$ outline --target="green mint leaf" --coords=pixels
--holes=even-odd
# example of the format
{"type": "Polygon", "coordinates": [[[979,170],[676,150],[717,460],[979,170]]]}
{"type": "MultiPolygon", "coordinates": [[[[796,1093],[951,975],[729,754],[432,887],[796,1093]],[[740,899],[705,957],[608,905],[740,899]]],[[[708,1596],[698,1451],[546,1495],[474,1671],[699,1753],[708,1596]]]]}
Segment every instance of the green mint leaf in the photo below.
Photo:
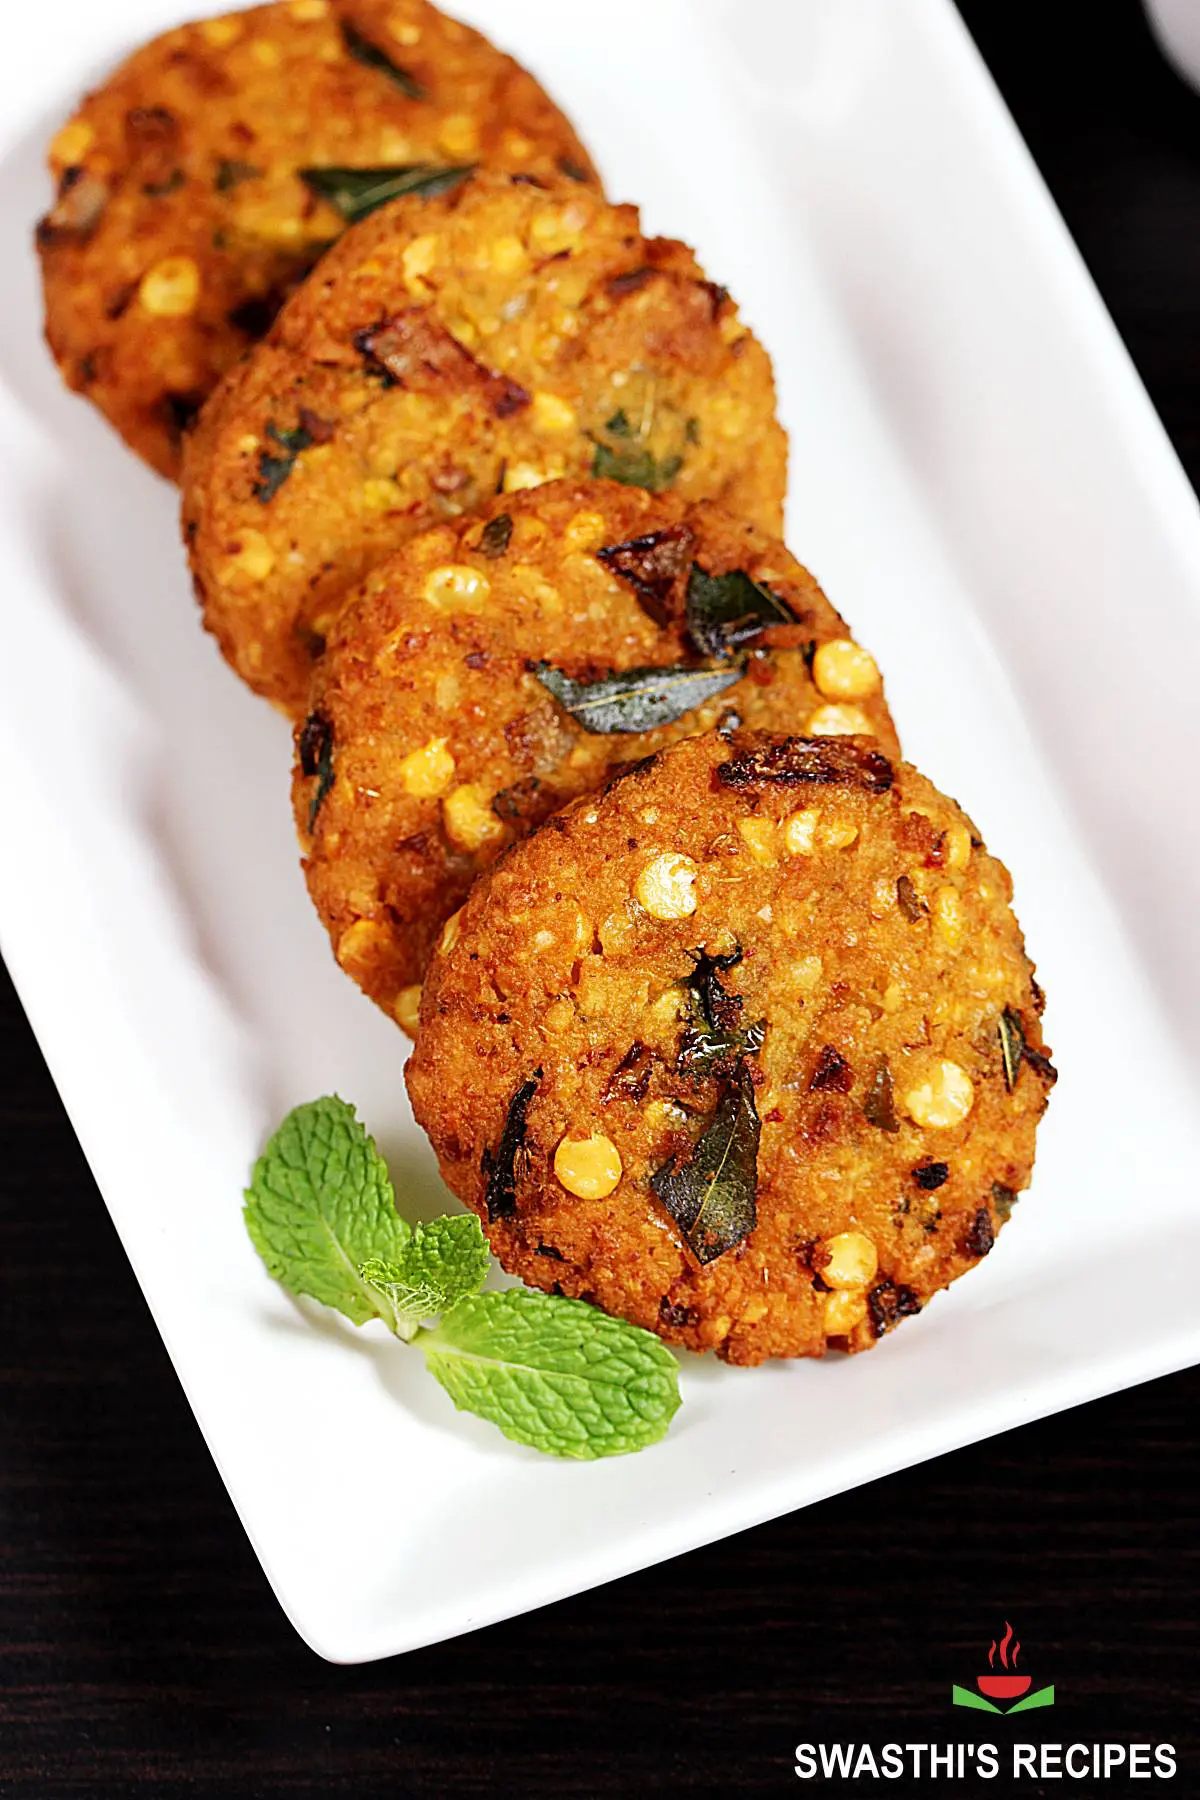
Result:
{"type": "Polygon", "coordinates": [[[751,1075],[744,1059],[731,1079],[725,1082],[714,1116],[685,1161],[672,1158],[651,1177],[650,1186],[683,1233],[696,1258],[705,1265],[732,1249],[754,1230],[756,1223],[757,1159],[760,1129],[751,1075]]]}
{"type": "Polygon", "coordinates": [[[458,1408],[488,1419],[509,1439],[557,1456],[590,1459],[636,1451],[662,1438],[679,1404],[678,1367],[670,1351],[653,1334],[604,1314],[583,1302],[518,1289],[463,1299],[435,1328],[416,1337],[429,1368],[458,1408]]]}
{"type": "Polygon", "coordinates": [[[330,204],[347,223],[357,222],[381,206],[401,196],[414,195],[429,198],[448,192],[473,173],[475,165],[446,166],[427,163],[367,167],[313,166],[298,169],[297,174],[309,189],[330,204]]]}
{"type": "Polygon", "coordinates": [[[410,72],[398,64],[384,51],[347,21],[343,20],[340,27],[344,45],[349,55],[361,64],[386,76],[410,99],[419,100],[427,99],[427,91],[410,72]]]}
{"type": "Polygon", "coordinates": [[[595,734],[641,733],[673,722],[740,680],[745,670],[740,662],[714,667],[705,665],[655,666],[634,668],[590,682],[577,681],[546,662],[534,665],[531,672],[585,731],[595,734]]]}
{"type": "Polygon", "coordinates": [[[244,1217],[250,1237],[271,1274],[294,1294],[311,1296],[359,1324],[382,1314],[375,1294],[358,1272],[369,1258],[397,1259],[410,1239],[410,1229],[395,1211],[393,1189],[383,1160],[351,1106],[333,1095],[294,1108],[279,1127],[256,1164],[250,1188],[246,1191],[244,1217]]]}
{"type": "Polygon", "coordinates": [[[478,1219],[470,1214],[441,1217],[417,1226],[410,1240],[394,1259],[372,1258],[359,1269],[364,1280],[379,1291],[393,1312],[398,1326],[416,1324],[449,1311],[461,1300],[479,1292],[490,1266],[490,1253],[478,1219]]]}

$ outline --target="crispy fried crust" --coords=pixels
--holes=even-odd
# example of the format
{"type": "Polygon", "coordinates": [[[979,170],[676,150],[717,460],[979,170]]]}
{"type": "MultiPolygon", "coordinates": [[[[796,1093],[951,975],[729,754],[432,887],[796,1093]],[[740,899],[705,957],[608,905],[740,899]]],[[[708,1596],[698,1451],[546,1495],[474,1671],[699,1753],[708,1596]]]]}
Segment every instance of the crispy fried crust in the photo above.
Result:
{"type": "Polygon", "coordinates": [[[681,243],[641,237],[636,208],[609,206],[598,193],[563,179],[541,186],[483,172],[440,198],[399,200],[349,230],[283,310],[266,342],[223,381],[188,442],[183,516],[198,595],[226,656],[251,686],[299,715],[304,706],[313,655],[329,634],[346,588],[385,553],[432,524],[482,510],[497,492],[520,491],[550,478],[607,474],[646,486],[671,486],[686,499],[713,498],[768,530],[780,527],[786,472],[786,439],[774,416],[774,387],[768,356],[681,243]],[[285,438],[304,447],[280,469],[285,438]]]}
{"type": "Polygon", "coordinates": [[[478,35],[421,0],[289,0],[180,27],[143,46],[86,100],[50,146],[58,201],[39,227],[48,341],[68,384],[89,396],[137,453],[166,476],[178,477],[181,433],[219,378],[266,328],[279,305],[342,228],[342,214],[298,177],[301,167],[490,164],[540,175],[568,169],[587,182],[597,178],[572,128],[530,74],[478,35]],[[378,47],[422,92],[417,99],[370,57],[378,47]],[[173,282],[154,284],[165,263],[173,282]]]}
{"type": "Polygon", "coordinates": [[[472,890],[449,948],[428,971],[408,1091],[452,1189],[484,1218],[495,1254],[528,1284],[586,1298],[677,1343],[740,1363],[866,1347],[985,1255],[1031,1173],[1036,1128],[1052,1078],[1039,1023],[1042,1003],[1010,904],[1010,881],[957,806],[908,765],[896,764],[885,782],[870,740],[780,744],[711,734],[676,744],[595,799],[579,800],[509,852],[472,890]],[[757,1223],[732,1247],[702,1263],[667,1199],[688,1181],[703,1133],[743,1102],[749,1082],[761,1131],[757,1154],[757,1223]],[[620,1182],[607,1198],[576,1198],[555,1176],[558,1146],[600,1132],[618,1149],[620,1182]],[[634,896],[649,864],[668,850],[694,859],[696,910],[684,918],[653,918],[634,896]],[[697,1052],[704,1036],[688,981],[717,968],[711,1012],[734,1046],[713,1064],[697,1052]],[[956,1122],[930,1123],[930,1100],[948,1063],[970,1078],[971,1110],[956,1122]],[[878,1261],[848,1286],[829,1242],[847,1232],[870,1241],[878,1261]],[[742,832],[753,825],[763,861],[742,832]]]}
{"type": "MultiPolygon", "coordinates": [[[[462,903],[477,873],[569,799],[600,787],[613,770],[726,718],[778,730],[802,730],[829,703],[813,680],[813,653],[822,643],[849,641],[849,632],[811,575],[777,541],[710,505],[604,482],[560,482],[492,503],[485,516],[434,528],[373,571],[344,609],[315,673],[309,720],[298,729],[294,803],[309,888],[342,966],[385,1009],[410,1022],[418,983],[445,919],[462,903]],[[658,727],[627,732],[587,732],[534,672],[543,662],[578,682],[594,682],[616,669],[713,667],[732,683],[658,727]],[[740,570],[765,586],[793,622],[735,628],[731,655],[702,655],[687,627],[687,591],[694,568],[718,578],[740,570]]],[[[859,704],[889,754],[898,746],[877,674],[859,704]]]]}

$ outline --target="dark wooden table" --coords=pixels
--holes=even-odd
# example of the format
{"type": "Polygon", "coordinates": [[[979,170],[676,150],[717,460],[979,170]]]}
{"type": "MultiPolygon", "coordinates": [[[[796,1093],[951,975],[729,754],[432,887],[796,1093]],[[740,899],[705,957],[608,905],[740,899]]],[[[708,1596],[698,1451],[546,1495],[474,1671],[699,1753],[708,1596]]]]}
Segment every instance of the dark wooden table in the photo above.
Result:
{"type": "MultiPolygon", "coordinates": [[[[0,1380],[3,1384],[0,1496],[0,1793],[11,1797],[275,1794],[429,1796],[787,1792],[798,1739],[953,1739],[981,1716],[947,1709],[949,1683],[971,1680],[997,1621],[1014,1620],[1039,1679],[1055,1681],[1060,1702],[1024,1733],[1085,1741],[1104,1735],[1172,1740],[1184,1756],[1174,1793],[1200,1794],[1196,1697],[1200,1373],[1183,1374],[992,1441],[520,1620],[386,1664],[346,1670],[323,1665],[294,1636],[269,1592],[200,1438],[11,990],[0,992],[0,1380]]],[[[1200,105],[1155,56],[1134,0],[963,0],[963,10],[1099,283],[1193,480],[1200,480],[1200,105]]],[[[996,1782],[977,1791],[1039,1792],[996,1782]]]]}

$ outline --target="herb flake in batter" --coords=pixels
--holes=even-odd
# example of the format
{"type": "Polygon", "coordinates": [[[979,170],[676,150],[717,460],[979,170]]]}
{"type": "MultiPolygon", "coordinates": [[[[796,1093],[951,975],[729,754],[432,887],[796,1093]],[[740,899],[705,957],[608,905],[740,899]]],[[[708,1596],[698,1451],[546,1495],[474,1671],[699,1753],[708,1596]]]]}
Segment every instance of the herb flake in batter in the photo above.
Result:
{"type": "Polygon", "coordinates": [[[297,458],[302,451],[316,444],[327,442],[334,432],[332,424],[303,407],[297,427],[281,430],[270,420],[266,426],[266,435],[278,448],[279,453],[266,449],[259,452],[258,475],[254,488],[255,497],[264,505],[269,504],[292,473],[297,458]]]}
{"type": "Polygon", "coordinates": [[[661,492],[671,487],[683,467],[683,457],[676,454],[659,460],[648,448],[621,450],[595,440],[591,473],[594,478],[612,480],[624,485],[642,488],[654,493],[661,492]]]}

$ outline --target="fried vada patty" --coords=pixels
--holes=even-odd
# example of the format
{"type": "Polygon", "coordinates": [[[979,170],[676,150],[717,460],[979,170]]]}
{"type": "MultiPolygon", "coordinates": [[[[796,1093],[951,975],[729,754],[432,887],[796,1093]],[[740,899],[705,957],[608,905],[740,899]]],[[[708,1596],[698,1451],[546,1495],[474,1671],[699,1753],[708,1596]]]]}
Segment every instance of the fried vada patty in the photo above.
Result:
{"type": "Polygon", "coordinates": [[[870,740],[712,734],[680,742],[618,779],[603,797],[578,800],[513,849],[477,883],[427,974],[408,1091],[452,1190],[481,1217],[502,1266],[531,1285],[584,1298],[682,1345],[738,1363],[867,1347],[987,1254],[1033,1169],[1035,1131],[1055,1075],[1042,1042],[1040,995],[1010,903],[1010,880],[957,805],[870,740]]]}
{"type": "Polygon", "coordinates": [[[616,767],[725,720],[782,731],[872,733],[890,753],[898,747],[878,671],[810,575],[779,542],[710,504],[594,480],[559,482],[493,502],[485,516],[434,527],[375,568],[343,609],[315,673],[309,718],[298,730],[293,799],[309,888],[342,966],[379,1004],[413,1029],[424,967],[441,930],[481,869],[570,799],[598,788],[616,767]]]}
{"type": "Polygon", "coordinates": [[[66,381],[93,401],[139,455],[166,476],[178,477],[181,433],[217,380],[266,329],[279,305],[348,221],[406,184],[437,188],[480,161],[533,174],[563,172],[594,183],[595,173],[572,128],[530,74],[479,35],[421,0],[290,0],[181,26],[137,50],[82,106],[51,142],[50,165],[59,188],[55,205],[39,227],[48,341],[66,381]]]}
{"type": "Polygon", "coordinates": [[[346,589],[383,555],[430,525],[484,509],[496,493],[515,493],[554,478],[595,475],[692,499],[713,498],[766,529],[780,528],[786,473],[786,438],[775,418],[772,366],[724,290],[713,285],[682,243],[642,237],[636,211],[562,178],[540,184],[483,172],[439,197],[398,200],[348,231],[283,309],[268,337],[218,387],[187,444],[182,512],[198,597],[227,658],[250,685],[297,715],[303,712],[313,657],[324,647],[346,589]]]}

